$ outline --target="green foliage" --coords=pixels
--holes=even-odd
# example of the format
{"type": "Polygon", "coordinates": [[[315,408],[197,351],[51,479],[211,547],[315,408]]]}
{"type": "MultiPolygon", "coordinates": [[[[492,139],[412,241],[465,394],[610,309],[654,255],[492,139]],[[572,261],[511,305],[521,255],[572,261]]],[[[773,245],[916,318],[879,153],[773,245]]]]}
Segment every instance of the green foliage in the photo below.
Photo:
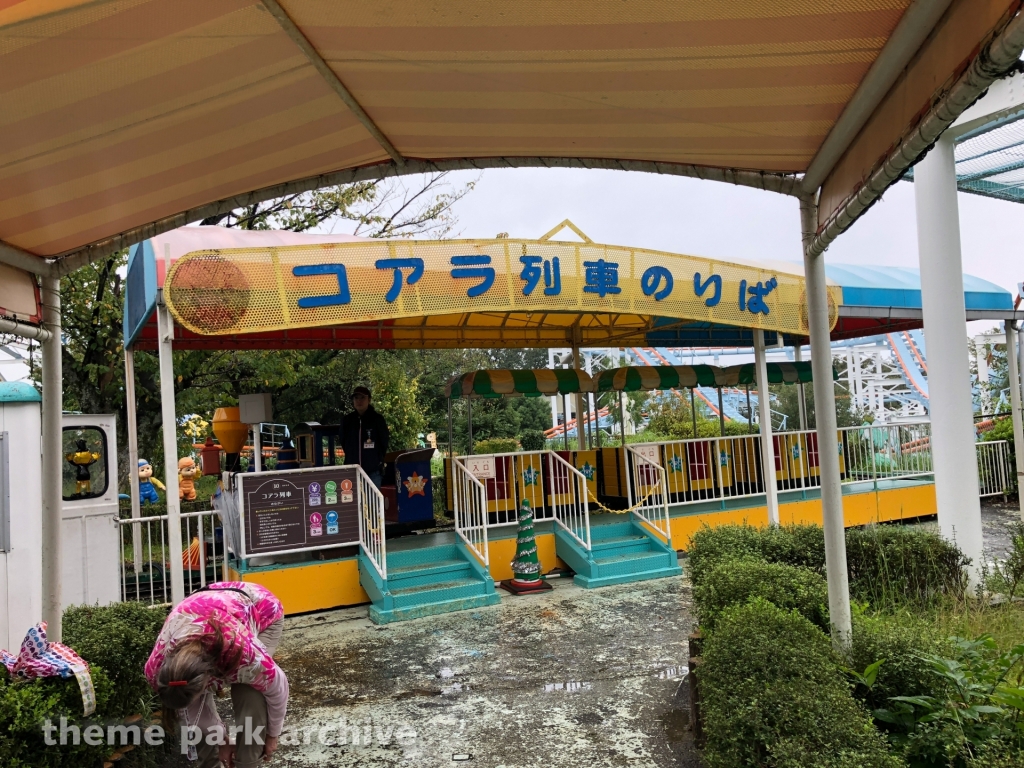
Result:
{"type": "Polygon", "coordinates": [[[531,451],[544,450],[546,441],[543,430],[532,429],[523,431],[520,436],[520,444],[523,451],[531,451]]]}
{"type": "Polygon", "coordinates": [[[481,440],[476,442],[474,448],[474,454],[486,454],[509,453],[515,452],[519,450],[519,444],[515,439],[495,438],[481,440]]]}
{"type": "Polygon", "coordinates": [[[416,447],[418,437],[425,429],[425,419],[417,404],[418,381],[413,377],[396,361],[379,361],[370,367],[368,373],[369,386],[373,395],[372,400],[373,406],[384,418],[388,425],[390,436],[390,450],[398,450],[416,447]]]}
{"type": "Polygon", "coordinates": [[[936,533],[912,527],[892,526],[872,526],[846,530],[846,543],[851,591],[858,599],[865,600],[876,607],[910,604],[928,605],[949,596],[956,597],[962,596],[966,587],[966,567],[969,561],[956,545],[943,539],[936,533]]]}
{"type": "MultiPolygon", "coordinates": [[[[874,526],[864,529],[846,530],[847,554],[851,594],[874,605],[896,606],[910,603],[926,605],[948,596],[961,597],[965,586],[967,560],[959,549],[933,532],[916,528],[893,526],[874,526]]],[[[703,528],[693,536],[689,553],[690,574],[696,587],[712,566],[723,558],[757,556],[769,562],[803,566],[824,574],[824,536],[820,525],[772,526],[762,529],[743,524],[703,528]]]]}
{"type": "Polygon", "coordinates": [[[703,661],[698,671],[707,738],[704,761],[708,768],[736,768],[740,766],[768,766],[772,768],[793,768],[811,766],[899,768],[903,762],[891,753],[865,710],[854,700],[833,655],[827,636],[797,612],[787,612],[764,600],[755,599],[744,605],[734,606],[723,612],[705,643],[703,661]]]}
{"type": "Polygon", "coordinates": [[[995,419],[993,427],[980,435],[980,441],[997,441],[1004,440],[1008,442],[1011,453],[1014,451],[1014,443],[1012,418],[1008,416],[995,419]]]}
{"type": "Polygon", "coordinates": [[[703,580],[704,576],[722,560],[743,557],[760,557],[769,562],[780,563],[808,568],[819,573],[824,573],[824,537],[820,526],[808,525],[774,526],[763,529],[744,524],[711,527],[705,525],[692,536],[688,557],[690,574],[695,587],[703,580]]]}
{"type": "Polygon", "coordinates": [[[767,562],[759,558],[722,559],[692,591],[702,629],[713,633],[717,619],[731,606],[744,604],[753,598],[761,598],[785,610],[795,610],[821,629],[829,631],[827,583],[820,575],[806,568],[767,562]]]}
{"type": "MultiPolygon", "coordinates": [[[[86,721],[83,717],[81,692],[76,679],[47,678],[27,681],[11,678],[0,669],[0,764],[6,768],[76,768],[100,764],[113,751],[107,744],[92,747],[86,743],[46,746],[42,726],[47,718],[58,727],[62,716],[81,729],[91,724],[105,726],[119,723],[127,716],[137,714],[145,716],[152,710],[153,697],[143,674],[143,668],[167,612],[134,603],[122,603],[105,607],[81,606],[69,608],[64,615],[64,641],[89,663],[97,700],[97,712],[86,721]]],[[[132,751],[130,759],[118,765],[152,765],[160,749],[148,747],[132,751]]]]}
{"type": "Polygon", "coordinates": [[[957,638],[952,658],[931,654],[921,655],[942,691],[938,694],[892,696],[890,706],[875,710],[876,717],[892,727],[890,738],[903,748],[911,765],[950,765],[959,768],[976,759],[987,745],[994,744],[1024,754],[1024,644],[1001,653],[992,638],[984,636],[974,641],[957,638]]]}
{"type": "Polygon", "coordinates": [[[103,607],[95,606],[74,606],[67,609],[64,615],[64,642],[91,664],[97,664],[108,671],[112,684],[109,715],[121,717],[148,711],[152,702],[151,689],[142,674],[142,670],[167,615],[165,610],[150,608],[140,603],[126,602],[103,607]]]}
{"type": "MultiPolygon", "coordinates": [[[[648,407],[649,420],[643,434],[655,434],[670,440],[694,438],[693,417],[688,399],[673,397],[665,397],[656,401],[652,400],[648,407]]],[[[716,416],[712,418],[710,413],[705,411],[698,402],[697,417],[697,437],[718,437],[721,432],[721,423],[716,416]]],[[[725,420],[725,435],[739,435],[748,434],[749,423],[725,420]]]]}
{"type": "Polygon", "coordinates": [[[854,670],[866,669],[873,664],[884,661],[878,668],[876,678],[868,684],[862,680],[856,680],[853,694],[873,710],[887,705],[891,697],[902,695],[916,696],[940,694],[941,688],[922,654],[938,653],[946,649],[938,631],[930,624],[905,612],[897,616],[881,615],[868,615],[862,609],[854,612],[853,632],[849,663],[854,670]]]}
{"type": "Polygon", "coordinates": [[[1007,596],[1011,600],[1024,585],[1024,522],[1016,521],[1008,526],[1012,544],[1011,549],[1004,561],[995,563],[993,567],[995,576],[1007,596]]]}

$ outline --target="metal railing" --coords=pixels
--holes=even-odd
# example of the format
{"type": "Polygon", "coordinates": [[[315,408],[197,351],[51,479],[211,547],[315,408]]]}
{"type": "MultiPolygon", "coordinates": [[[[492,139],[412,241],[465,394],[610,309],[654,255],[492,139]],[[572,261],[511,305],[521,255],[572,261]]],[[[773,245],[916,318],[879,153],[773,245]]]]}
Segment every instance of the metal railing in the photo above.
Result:
{"type": "Polygon", "coordinates": [[[667,476],[665,468],[661,465],[655,452],[650,449],[651,444],[627,446],[627,462],[629,469],[627,476],[629,504],[633,514],[666,538],[666,543],[671,544],[671,529],[668,503],[669,499],[667,476]]]}
{"type": "Polygon", "coordinates": [[[489,562],[487,527],[488,521],[487,489],[483,482],[472,474],[464,462],[466,457],[456,457],[452,463],[454,514],[455,529],[457,534],[480,561],[486,566],[489,562]]]}
{"type": "Polygon", "coordinates": [[[591,547],[589,504],[587,480],[583,473],[555,452],[547,451],[545,463],[550,491],[549,495],[554,521],[561,527],[585,549],[589,551],[591,547]]]}
{"type": "Polygon", "coordinates": [[[360,465],[358,473],[359,533],[360,547],[383,580],[387,580],[386,544],[383,494],[372,482],[360,465]]]}
{"type": "MultiPolygon", "coordinates": [[[[168,556],[167,514],[137,518],[120,518],[115,521],[118,526],[120,549],[119,567],[122,601],[148,601],[150,605],[170,604],[171,589],[168,556]]],[[[184,594],[188,595],[212,582],[227,580],[227,551],[217,512],[210,510],[181,514],[183,575],[184,579],[184,594]]]]}
{"type": "Polygon", "coordinates": [[[1016,468],[1010,457],[1010,448],[1007,440],[981,442],[977,443],[979,482],[979,496],[984,497],[1002,495],[1006,497],[1015,487],[1016,468]]]}

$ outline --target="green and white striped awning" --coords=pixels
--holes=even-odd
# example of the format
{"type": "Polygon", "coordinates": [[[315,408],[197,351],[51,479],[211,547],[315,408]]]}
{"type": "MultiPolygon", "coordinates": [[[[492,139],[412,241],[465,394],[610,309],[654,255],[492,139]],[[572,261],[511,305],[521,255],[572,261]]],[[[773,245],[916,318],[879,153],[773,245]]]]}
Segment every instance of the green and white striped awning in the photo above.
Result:
{"type": "Polygon", "coordinates": [[[447,385],[445,392],[448,398],[493,398],[523,396],[533,397],[594,391],[594,382],[591,376],[585,372],[572,369],[549,369],[527,370],[496,369],[472,371],[459,376],[447,385]]]}
{"type": "Polygon", "coordinates": [[[714,387],[727,386],[731,383],[726,378],[724,369],[714,366],[699,365],[695,366],[630,366],[602,371],[597,378],[597,391],[640,391],[663,390],[703,386],[714,387]]]}
{"type": "MultiPolygon", "coordinates": [[[[767,375],[769,384],[802,382],[807,383],[812,381],[811,363],[807,361],[794,362],[767,363],[767,375]]],[[[732,366],[725,369],[730,385],[756,385],[756,372],[754,363],[732,366]]],[[[833,367],[833,381],[838,377],[833,367]]]]}

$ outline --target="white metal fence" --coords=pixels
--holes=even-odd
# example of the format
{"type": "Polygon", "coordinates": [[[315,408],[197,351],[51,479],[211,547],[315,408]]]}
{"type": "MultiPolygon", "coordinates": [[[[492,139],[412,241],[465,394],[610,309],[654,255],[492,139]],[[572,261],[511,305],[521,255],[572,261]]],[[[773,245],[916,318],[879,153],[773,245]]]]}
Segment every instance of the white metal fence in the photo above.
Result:
{"type": "Polygon", "coordinates": [[[542,464],[547,472],[548,485],[545,487],[543,476],[540,484],[542,489],[548,487],[547,499],[555,522],[579,543],[586,550],[591,550],[591,544],[587,480],[583,473],[555,452],[548,451],[542,464]]]}
{"type": "Polygon", "coordinates": [[[630,469],[627,475],[629,505],[634,514],[665,537],[666,543],[671,544],[671,528],[668,504],[669,496],[666,470],[656,458],[656,452],[651,450],[649,445],[636,447],[627,446],[627,463],[630,469]]]}
{"type": "Polygon", "coordinates": [[[455,458],[452,463],[452,474],[455,530],[457,534],[484,565],[489,565],[487,526],[488,507],[486,487],[482,481],[475,476],[466,465],[463,458],[455,458]]]}
{"type": "Polygon", "coordinates": [[[1002,441],[979,442],[977,446],[979,478],[979,492],[981,497],[1001,495],[1005,496],[1015,488],[1016,468],[1010,456],[1010,449],[1008,441],[1002,441]]]}
{"type": "MultiPolygon", "coordinates": [[[[123,601],[133,600],[158,605],[170,603],[171,592],[168,556],[170,549],[167,531],[167,514],[136,518],[122,518],[117,520],[120,548],[119,568],[121,583],[121,597],[123,601]]],[[[181,513],[182,557],[185,596],[212,582],[227,580],[227,563],[225,542],[217,513],[211,510],[181,513]]]]}
{"type": "Polygon", "coordinates": [[[387,578],[386,546],[384,510],[384,499],[382,493],[371,481],[363,469],[359,466],[358,473],[359,532],[360,547],[383,580],[387,578]]]}

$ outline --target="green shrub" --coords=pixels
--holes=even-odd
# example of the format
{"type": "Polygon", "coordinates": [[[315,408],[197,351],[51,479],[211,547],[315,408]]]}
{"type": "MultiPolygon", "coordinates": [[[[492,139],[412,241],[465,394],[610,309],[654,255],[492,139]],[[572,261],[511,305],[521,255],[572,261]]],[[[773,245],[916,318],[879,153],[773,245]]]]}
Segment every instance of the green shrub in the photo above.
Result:
{"type": "Polygon", "coordinates": [[[943,686],[922,656],[946,651],[948,646],[934,626],[903,611],[897,616],[855,614],[849,664],[855,671],[862,672],[875,662],[883,660],[874,683],[870,688],[862,684],[854,686],[854,695],[872,710],[889,706],[891,696],[941,695],[943,686]]]}
{"type": "Polygon", "coordinates": [[[103,607],[95,606],[76,606],[66,609],[64,616],[64,642],[91,664],[97,664],[107,670],[113,684],[110,715],[122,717],[151,710],[152,692],[143,674],[143,669],[167,614],[166,610],[150,608],[140,603],[126,602],[103,607]]]}
{"type": "MultiPolygon", "coordinates": [[[[937,533],[918,528],[895,526],[873,526],[863,529],[854,528],[846,531],[847,557],[851,594],[876,606],[896,606],[908,603],[929,604],[946,596],[961,596],[966,585],[966,567],[968,560],[956,546],[942,539],[937,533]]],[[[755,556],[771,562],[807,567],[823,575],[825,570],[823,529],[815,525],[772,526],[762,529],[744,524],[702,528],[693,536],[688,554],[691,577],[695,588],[715,564],[723,559],[755,556]]]]}
{"type": "Polygon", "coordinates": [[[490,454],[511,453],[519,451],[519,444],[517,440],[510,438],[489,438],[475,443],[474,454],[490,454]]]}
{"type": "Polygon", "coordinates": [[[724,560],[711,570],[694,590],[693,595],[702,629],[713,632],[716,621],[723,611],[732,606],[746,603],[752,598],[762,598],[784,610],[795,610],[817,626],[826,631],[830,628],[828,614],[828,593],[826,581],[818,574],[808,569],[748,557],[724,560]]]}
{"type": "Polygon", "coordinates": [[[717,526],[713,528],[706,525],[693,535],[688,553],[691,578],[695,587],[707,572],[723,559],[754,556],[763,558],[767,561],[809,568],[820,573],[824,573],[824,539],[821,527],[812,525],[771,526],[763,529],[745,524],[717,526]]]}
{"type": "Polygon", "coordinates": [[[543,431],[539,430],[527,430],[522,433],[519,441],[523,451],[537,451],[545,449],[546,440],[543,431]]]}
{"type": "Polygon", "coordinates": [[[807,766],[832,766],[836,768],[897,768],[904,763],[892,753],[865,710],[854,700],[833,655],[828,637],[797,612],[787,612],[764,600],[755,599],[744,605],[729,608],[718,617],[715,630],[706,639],[702,666],[698,672],[707,739],[704,761],[708,768],[737,768],[741,766],[767,766],[771,768],[803,768],[807,766]]]}
{"type": "Polygon", "coordinates": [[[927,605],[946,596],[961,597],[967,585],[966,570],[969,561],[956,545],[943,539],[935,532],[913,527],[877,526],[846,530],[846,542],[851,592],[857,599],[864,600],[876,607],[896,606],[908,603],[927,605]]]}
{"type": "MultiPolygon", "coordinates": [[[[83,766],[99,766],[112,750],[108,745],[90,746],[81,741],[79,745],[46,746],[42,726],[46,719],[59,726],[61,716],[81,729],[90,724],[104,725],[121,722],[126,716],[136,714],[147,715],[152,709],[152,695],[143,673],[143,668],[166,616],[166,610],[149,608],[139,603],[122,603],[109,606],[77,606],[65,610],[63,640],[89,663],[97,700],[96,712],[85,722],[80,689],[76,679],[49,678],[32,680],[12,679],[0,668],[0,766],[7,768],[79,768],[83,766]]],[[[164,750],[148,747],[132,751],[129,758],[117,764],[123,767],[154,764],[155,754],[164,750]]]]}
{"type": "MultiPolygon", "coordinates": [[[[66,717],[68,722],[83,726],[83,706],[80,688],[76,679],[49,678],[30,680],[13,679],[0,667],[0,764],[6,768],[57,768],[99,765],[111,751],[106,745],[90,746],[81,741],[79,745],[49,746],[45,744],[43,726],[46,719],[59,727],[61,716],[66,717]]],[[[100,723],[110,717],[110,705],[113,686],[105,671],[97,665],[92,665],[90,669],[97,700],[97,711],[90,721],[100,723]]]]}

